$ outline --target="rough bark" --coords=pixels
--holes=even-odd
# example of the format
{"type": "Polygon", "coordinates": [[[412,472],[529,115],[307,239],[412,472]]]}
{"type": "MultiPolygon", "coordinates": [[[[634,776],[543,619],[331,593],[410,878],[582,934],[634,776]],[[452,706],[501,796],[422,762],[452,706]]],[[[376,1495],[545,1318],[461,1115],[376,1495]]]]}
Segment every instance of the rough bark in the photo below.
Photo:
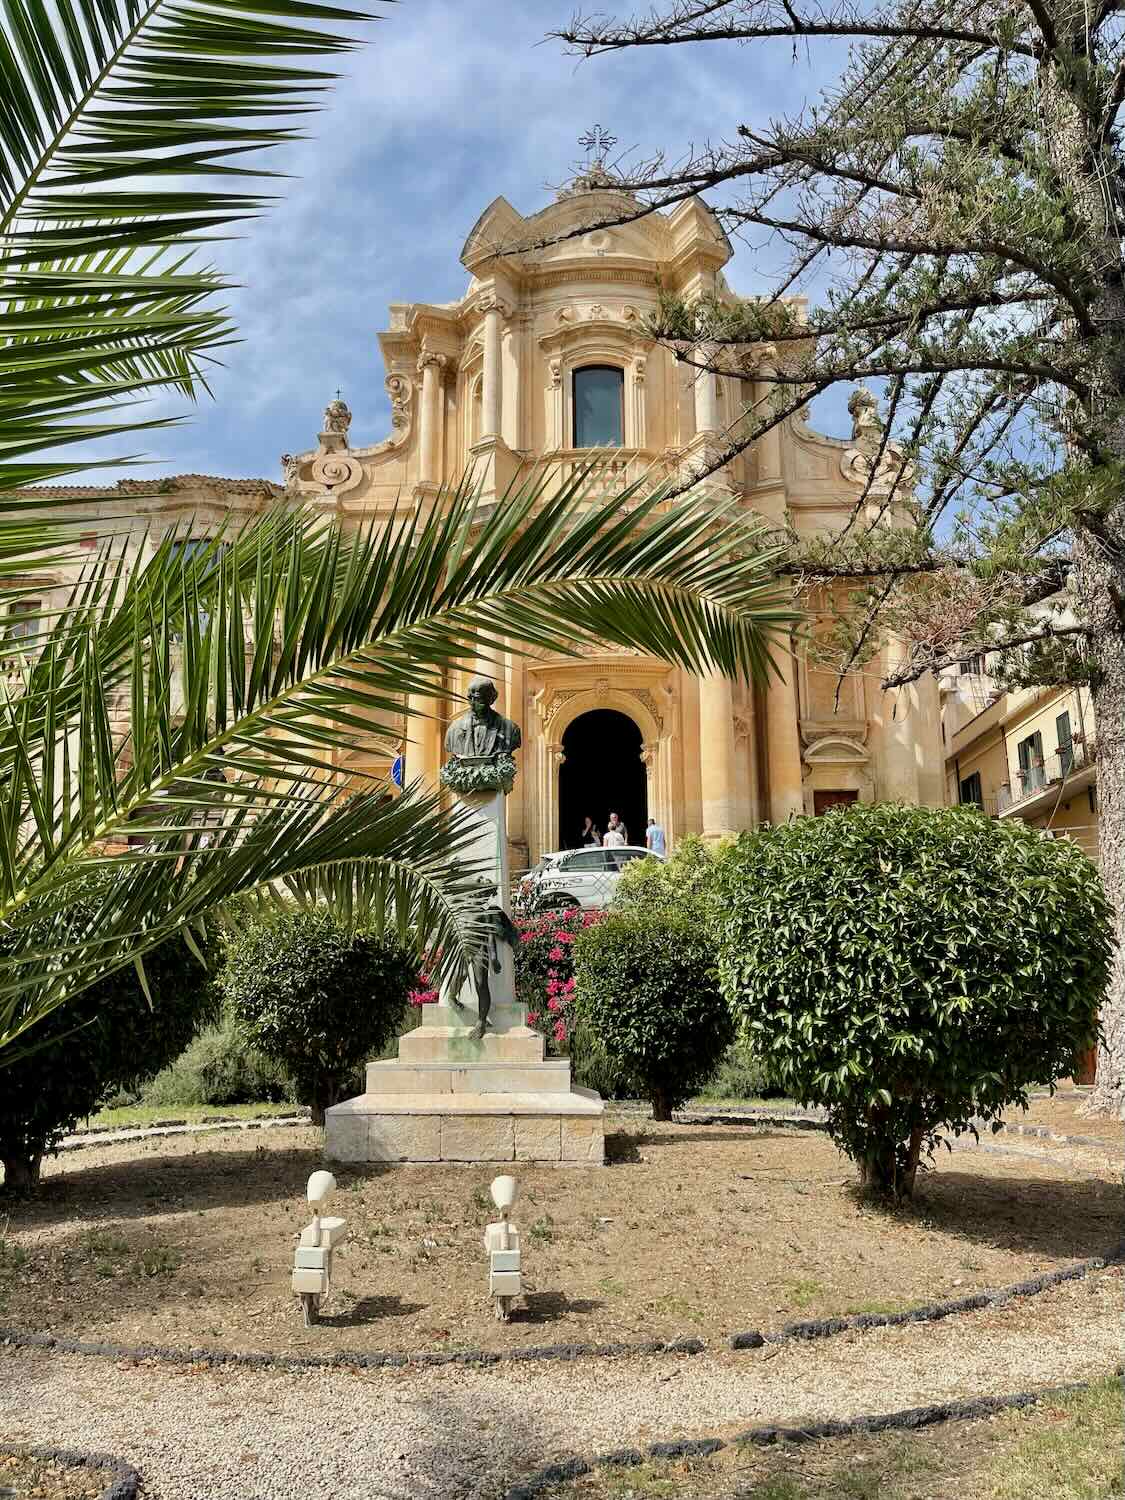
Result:
{"type": "Polygon", "coordinates": [[[652,1117],[654,1121],[663,1122],[670,1122],[672,1118],[672,1111],[671,1098],[665,1090],[658,1088],[653,1088],[651,1093],[652,1117]]]}
{"type": "Polygon", "coordinates": [[[0,1162],[4,1169],[4,1192],[14,1195],[26,1195],[34,1191],[39,1185],[42,1158],[42,1154],[31,1154],[22,1153],[0,1156],[0,1162]]]}
{"type": "MultiPolygon", "coordinates": [[[[1087,617],[1096,627],[1092,643],[1099,671],[1091,687],[1097,731],[1096,753],[1100,874],[1109,901],[1113,909],[1118,943],[1110,985],[1101,1012],[1101,1034],[1094,1090],[1083,1111],[1087,1113],[1112,1113],[1125,1119],[1125,638],[1114,599],[1125,600],[1125,566],[1108,553],[1103,541],[1083,530],[1076,535],[1076,580],[1087,617]]],[[[1124,530],[1125,516],[1119,513],[1108,519],[1107,535],[1124,530]]]]}
{"type": "MultiPolygon", "coordinates": [[[[1091,687],[1097,737],[1096,756],[1100,874],[1113,914],[1118,947],[1109,988],[1101,1012],[1102,1039],[1099,1046],[1095,1087],[1085,1112],[1125,1115],[1125,700],[1125,508],[1124,504],[1074,527],[1072,585],[1096,667],[1091,687]]],[[[1096,437],[1107,459],[1125,457],[1125,424],[1120,415],[1125,387],[1125,295],[1119,230],[1099,173],[1103,162],[1099,113],[1082,91],[1080,72],[1061,65],[1066,59],[1084,57],[1088,12],[1083,0],[1055,0],[1051,13],[1056,41],[1039,70],[1045,143],[1060,181],[1072,186],[1082,222],[1075,226],[1087,243],[1091,264],[1100,267],[1099,290],[1092,301],[1099,342],[1087,341],[1089,356],[1086,368],[1091,392],[1085,415],[1089,432],[1096,437]]]]}

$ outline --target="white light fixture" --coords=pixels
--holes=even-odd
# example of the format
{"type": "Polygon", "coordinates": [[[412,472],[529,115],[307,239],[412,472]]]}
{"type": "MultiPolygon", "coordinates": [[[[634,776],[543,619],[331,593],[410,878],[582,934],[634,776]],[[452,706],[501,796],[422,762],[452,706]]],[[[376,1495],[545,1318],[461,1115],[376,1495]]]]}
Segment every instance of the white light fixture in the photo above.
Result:
{"type": "Polygon", "coordinates": [[[318,1321],[321,1301],[329,1292],[333,1248],[344,1238],[346,1224],[343,1218],[321,1217],[321,1209],[338,1185],[329,1171],[318,1170],[309,1177],[306,1189],[307,1200],[313,1209],[313,1222],[302,1230],[295,1254],[291,1290],[300,1297],[305,1325],[309,1326],[318,1321]]]}
{"type": "Polygon", "coordinates": [[[497,1208],[503,1212],[510,1209],[514,1202],[517,1195],[517,1183],[514,1177],[507,1175],[501,1175],[493,1180],[490,1190],[493,1201],[497,1208]]]}
{"type": "Polygon", "coordinates": [[[517,1195],[517,1179],[508,1175],[501,1175],[494,1179],[490,1189],[492,1198],[501,1214],[501,1221],[487,1224],[484,1235],[484,1247],[489,1256],[489,1291],[495,1300],[496,1317],[502,1321],[509,1321],[512,1304],[522,1291],[521,1262],[518,1228],[510,1222],[509,1211],[517,1195]]]}

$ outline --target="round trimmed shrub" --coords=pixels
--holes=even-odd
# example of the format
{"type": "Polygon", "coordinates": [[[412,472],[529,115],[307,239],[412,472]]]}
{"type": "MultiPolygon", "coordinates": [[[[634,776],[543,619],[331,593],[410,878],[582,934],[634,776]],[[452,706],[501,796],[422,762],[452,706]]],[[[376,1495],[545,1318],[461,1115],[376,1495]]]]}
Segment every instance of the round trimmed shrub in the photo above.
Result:
{"type": "Polygon", "coordinates": [[[833,1138],[859,1166],[863,1183],[907,1197],[913,1190],[918,1163],[947,1133],[957,1134],[1026,1102],[1028,1088],[1068,1074],[1077,1051],[1096,1033],[1098,1008],[1108,977],[1112,942],[1109,910],[1094,866],[1079,849],[1016,820],[1000,822],[968,807],[940,809],[883,804],[840,810],[745,834],[723,862],[720,967],[723,989],[745,1035],[784,1088],[802,1104],[826,1106],[833,1138]]]}
{"type": "Polygon", "coordinates": [[[365,1060],[381,1051],[397,1032],[420,974],[416,957],[389,938],[342,927],[325,907],[276,913],[229,934],[223,983],[228,1005],[254,1047],[281,1066],[293,1082],[298,1100],[310,1106],[314,1123],[323,1124],[324,1110],[343,1099],[365,1060]]]}
{"type": "Polygon", "coordinates": [[[674,851],[665,861],[657,858],[636,859],[627,864],[614,893],[611,909],[618,911],[663,912],[669,915],[691,918],[710,929],[714,928],[718,914],[717,905],[718,872],[728,844],[709,842],[696,835],[685,835],[678,840],[674,851]]]}
{"type": "Polygon", "coordinates": [[[218,942],[196,933],[195,944],[207,962],[201,963],[181,937],[175,937],[144,954],[144,970],[152,1000],[151,1006],[132,964],[118,969],[57,1008],[27,1032],[25,1040],[34,1049],[0,1069],[0,1161],[4,1166],[5,1186],[11,1192],[28,1192],[38,1184],[42,1158],[81,1120],[97,1110],[116,1091],[133,1088],[178,1057],[199,1028],[215,1021],[220,1009],[218,942]]]}
{"type": "Polygon", "coordinates": [[[576,1004],[581,1022],[611,1062],[634,1080],[641,1094],[652,1102],[654,1119],[665,1120],[710,1076],[734,1034],[732,1019],[720,993],[713,942],[693,921],[663,912],[611,912],[603,922],[584,931],[576,942],[576,1004]]]}

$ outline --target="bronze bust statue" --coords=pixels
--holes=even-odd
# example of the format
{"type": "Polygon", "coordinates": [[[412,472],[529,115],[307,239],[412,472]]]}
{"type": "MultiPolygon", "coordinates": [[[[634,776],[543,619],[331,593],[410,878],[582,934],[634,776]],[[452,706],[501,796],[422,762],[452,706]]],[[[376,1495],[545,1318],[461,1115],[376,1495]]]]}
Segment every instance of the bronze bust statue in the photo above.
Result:
{"type": "Polygon", "coordinates": [[[470,684],[467,693],[470,709],[452,722],[446,731],[445,746],[447,754],[453,757],[491,757],[509,754],[520,748],[522,737],[519,726],[493,709],[497,694],[495,686],[487,677],[476,677],[470,684]]]}

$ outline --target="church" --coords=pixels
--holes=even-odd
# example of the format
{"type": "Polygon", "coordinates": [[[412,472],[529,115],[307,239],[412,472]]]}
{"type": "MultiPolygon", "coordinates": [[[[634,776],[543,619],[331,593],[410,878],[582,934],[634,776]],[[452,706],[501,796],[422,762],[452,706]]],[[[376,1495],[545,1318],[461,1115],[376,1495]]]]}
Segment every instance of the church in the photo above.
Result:
{"type": "MultiPolygon", "coordinates": [[[[682,479],[711,464],[746,406],[769,399],[762,363],[729,376],[701,373],[645,337],[662,288],[685,298],[735,299],[723,273],[733,247],[703,203],[690,201],[626,224],[574,234],[582,225],[637,210],[596,164],[541,211],[525,218],[502,197],[485,208],[460,252],[468,283],[462,296],[449,303],[393,302],[379,339],[391,432],[378,444],[351,447],[349,407],[339,396],[329,404],[316,443],[283,456],[281,481],[190,476],[81,490],[92,502],[136,494],[139,524],[154,532],[188,523],[198,533],[277,503],[300,502],[366,526],[407,502],[429,505],[442,487],[472,472],[484,507],[545,465],[563,475],[590,464],[594,491],[611,492],[640,479],[682,479]]],[[[944,760],[937,686],[927,679],[891,694],[879,688],[886,654],[843,680],[814,667],[796,643],[766,688],[755,691],[717,676],[698,677],[652,658],[605,647],[574,657],[521,656],[512,651],[466,665],[448,685],[458,695],[482,669],[497,683],[499,709],[522,729],[521,771],[508,805],[511,868],[518,872],[552,850],[575,844],[587,815],[602,829],[614,810],[638,843],[650,815],[664,827],[670,844],[689,832],[713,837],[850,802],[892,799],[934,805],[944,802],[944,760]]],[[[807,537],[838,529],[859,507],[877,511],[882,480],[867,486],[880,427],[872,396],[853,397],[853,435],[841,440],[815,432],[803,413],[786,420],[706,480],[717,495],[807,537]]],[[[407,777],[436,782],[446,724],[463,705],[421,702],[428,717],[374,723],[340,769],[387,774],[402,753],[407,777]]],[[[810,630],[831,622],[833,601],[825,596],[810,630]]]]}

